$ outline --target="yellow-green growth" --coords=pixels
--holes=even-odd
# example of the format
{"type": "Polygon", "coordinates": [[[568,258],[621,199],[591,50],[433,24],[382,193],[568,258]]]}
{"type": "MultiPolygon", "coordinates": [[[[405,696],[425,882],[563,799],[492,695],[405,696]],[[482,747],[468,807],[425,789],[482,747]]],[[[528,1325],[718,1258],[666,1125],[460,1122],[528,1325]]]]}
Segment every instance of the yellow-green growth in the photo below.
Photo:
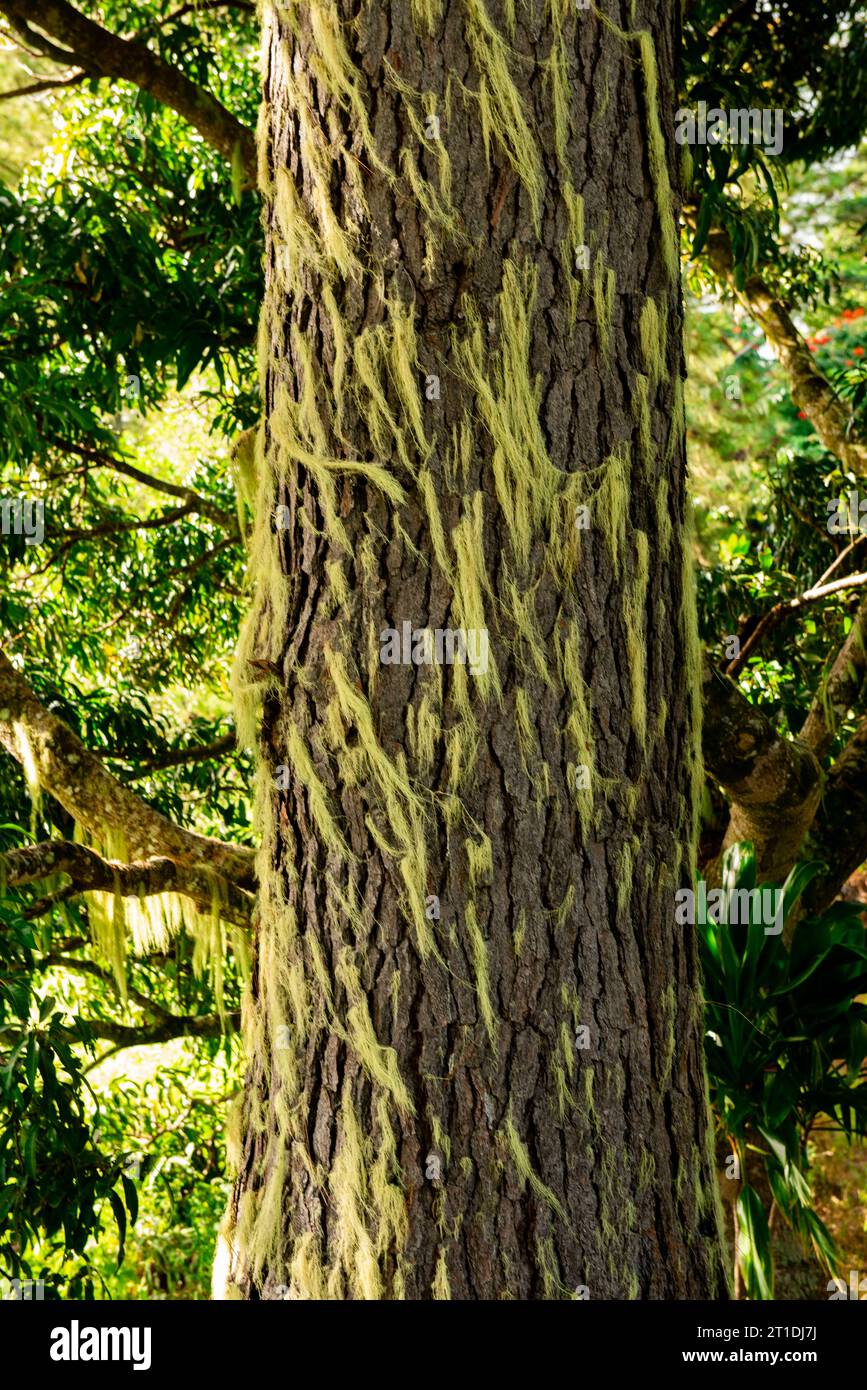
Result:
{"type": "Polygon", "coordinates": [[[535,753],[535,744],[527,692],[522,686],[515,690],[515,725],[517,734],[519,751],[525,773],[529,776],[529,768],[535,753]]]}
{"type": "Polygon", "coordinates": [[[561,478],[549,459],[539,417],[541,381],[530,376],[531,327],[536,295],[536,268],[528,263],[521,269],[508,259],[503,266],[502,288],[496,302],[499,325],[499,351],[491,362],[484,348],[485,337],[478,307],[472,300],[465,303],[466,331],[452,334],[456,368],[474,390],[478,411],[494,446],[492,464],[497,500],[508,527],[511,544],[522,566],[528,562],[533,540],[544,531],[561,478]]]}
{"type": "Polygon", "coordinates": [[[475,905],[470,901],[466,906],[464,915],[470,947],[470,953],[480,1014],[484,1023],[492,1047],[496,1048],[497,1038],[497,1022],[492,1002],[489,972],[488,948],[476,915],[475,905]]]}
{"type": "Polygon", "coordinates": [[[622,557],[626,555],[626,531],[629,509],[631,464],[629,446],[623,441],[602,465],[601,478],[594,502],[595,522],[605,535],[615,574],[619,578],[622,557]]]}
{"type": "Polygon", "coordinates": [[[648,135],[648,159],[662,238],[663,257],[671,280],[675,282],[679,274],[679,241],[673,208],[672,192],[666,155],[666,146],[662,126],[657,58],[652,36],[648,30],[629,32],[621,30],[608,16],[597,9],[596,14],[623,42],[637,42],[643,74],[648,135]]]}
{"type": "Polygon", "coordinates": [[[550,89],[552,114],[554,131],[554,149],[561,177],[568,177],[567,144],[569,133],[569,117],[570,95],[565,39],[560,31],[555,37],[550,54],[544,65],[545,75],[550,89]]]}
{"type": "Polygon", "coordinates": [[[682,838],[688,849],[688,870],[691,883],[696,875],[696,857],[699,820],[704,784],[704,770],[702,746],[702,649],[699,637],[694,556],[694,517],[691,507],[688,503],[686,523],[682,541],[682,590],[680,614],[680,630],[684,656],[684,677],[689,697],[690,712],[688,738],[688,754],[690,779],[688,817],[682,838]]]}
{"type": "Polygon", "coordinates": [[[426,457],[430,449],[425,433],[419,388],[419,360],[413,307],[395,301],[390,304],[389,320],[392,334],[389,357],[389,366],[392,379],[421,457],[426,457]]]}
{"type": "Polygon", "coordinates": [[[560,246],[561,260],[568,287],[569,324],[574,326],[583,280],[578,278],[579,274],[589,279],[589,266],[581,269],[577,264],[577,248],[584,246],[584,198],[574,190],[567,171],[564,175],[562,194],[567,211],[568,231],[560,246]]]}
{"type": "Polygon", "coordinates": [[[380,795],[387,824],[398,848],[398,861],[405,889],[405,908],[410,921],[414,924],[420,951],[424,957],[435,949],[430,924],[425,914],[425,900],[428,860],[425,839],[426,811],[425,803],[410,782],[402,753],[392,762],[377,739],[370,705],[360,690],[350,681],[342,655],[326,648],[325,659],[344,720],[356,729],[359,737],[358,754],[380,795]]]}
{"type": "Polygon", "coordinates": [[[582,1080],[584,1096],[584,1106],[587,1114],[593,1124],[594,1129],[598,1130],[599,1124],[594,1097],[594,1074],[591,1066],[585,1066],[582,1070],[582,1080]]]}
{"type": "Polygon", "coordinates": [[[481,885],[490,883],[493,870],[492,842],[488,836],[481,832],[479,840],[465,839],[464,845],[468,863],[469,881],[472,890],[481,885]]]}
{"type": "Polygon", "coordinates": [[[438,565],[446,578],[451,579],[453,572],[453,566],[448,552],[442,520],[433,477],[428,468],[422,468],[418,475],[418,486],[424,505],[427,518],[432,548],[438,565]]]}
{"type": "Polygon", "coordinates": [[[513,579],[504,577],[503,587],[504,606],[515,627],[519,637],[526,643],[534,665],[539,676],[549,686],[551,680],[536,613],[535,590],[531,589],[522,593],[513,579]]]}
{"type": "Polygon", "coordinates": [[[643,30],[637,33],[644,79],[648,128],[648,156],[662,238],[663,259],[673,283],[679,277],[679,241],[673,208],[672,191],[669,176],[665,140],[662,128],[658,71],[655,48],[650,31],[643,30]]]}
{"type": "MultiPolygon", "coordinates": [[[[487,631],[484,595],[490,592],[490,583],[485,566],[483,494],[478,490],[472,497],[466,499],[461,520],[451,533],[455,555],[453,610],[458,626],[464,630],[487,631]]],[[[456,702],[462,713],[469,711],[468,683],[470,678],[484,699],[493,691],[498,695],[501,688],[496,664],[489,639],[489,650],[487,670],[472,677],[468,676],[466,667],[458,664],[453,669],[456,702]]]]}
{"type": "Polygon", "coordinates": [[[330,285],[325,283],[322,288],[322,301],[326,311],[331,328],[333,344],[332,391],[335,409],[335,426],[339,434],[343,427],[344,397],[343,390],[349,351],[345,324],[338,308],[334,293],[330,285]]]}
{"type": "Polygon", "coordinates": [[[676,1008],[676,994],[673,984],[669,983],[663,991],[661,997],[661,1005],[663,1025],[665,1032],[665,1047],[662,1071],[664,1084],[669,1080],[674,1059],[676,1043],[675,1032],[676,1008]]]}
{"type": "Polygon", "coordinates": [[[640,1193],[650,1188],[655,1178],[656,1172],[655,1158],[651,1150],[643,1148],[639,1162],[638,1181],[638,1189],[640,1193]]]}
{"type": "Polygon", "coordinates": [[[641,311],[639,323],[639,334],[645,370],[653,387],[668,379],[668,372],[666,360],[667,346],[667,328],[665,318],[660,315],[656,300],[649,296],[645,301],[641,311]]]}
{"type": "Polygon", "coordinates": [[[465,0],[467,16],[466,33],[475,66],[480,76],[476,94],[486,155],[489,161],[492,137],[498,142],[514,172],[529,194],[535,225],[539,225],[544,182],[538,141],[531,130],[523,101],[510,71],[512,51],[494,25],[482,0],[465,0]]]}
{"type": "Polygon", "coordinates": [[[524,939],[526,932],[526,911],[522,908],[519,913],[517,922],[513,932],[513,947],[516,958],[520,958],[524,939]]]}
{"type": "Polygon", "coordinates": [[[307,745],[297,725],[293,722],[286,728],[286,753],[295,774],[306,790],[312,817],[328,851],[343,858],[351,858],[349,849],[332,813],[326,788],[317,774],[307,745]]]}
{"type": "Polygon", "coordinates": [[[673,533],[672,523],[669,507],[669,480],[665,473],[661,473],[657,480],[654,496],[657,527],[660,550],[663,559],[667,558],[670,550],[673,533]]]}
{"type": "Polygon", "coordinates": [[[595,748],[593,734],[591,694],[581,670],[578,626],[576,622],[570,621],[567,628],[565,640],[561,639],[558,626],[560,669],[568,700],[568,712],[564,732],[577,758],[577,766],[573,767],[571,788],[584,835],[588,835],[592,822],[594,807],[594,785],[596,778],[595,748]],[[579,776],[579,768],[586,769],[586,783],[583,775],[579,776]]]}
{"type": "Polygon", "coordinates": [[[534,1170],[527,1148],[516,1129],[510,1112],[504,1124],[504,1133],[509,1151],[518,1174],[526,1182],[537,1197],[544,1202],[562,1219],[566,1219],[564,1210],[556,1195],[542,1180],[534,1170]]]}
{"type": "Polygon", "coordinates": [[[336,1225],[335,1242],[336,1263],[329,1275],[328,1289],[331,1299],[340,1299],[343,1276],[347,1279],[353,1297],[374,1301],[382,1297],[382,1281],[374,1243],[367,1225],[367,1214],[370,1200],[368,1183],[369,1161],[369,1145],[362,1132],[347,1090],[341,1108],[342,1132],[331,1173],[330,1190],[330,1204],[336,1225]]]}
{"type": "Polygon", "coordinates": [[[623,591],[623,615],[631,688],[631,715],[633,731],[641,744],[645,745],[647,719],[646,698],[647,676],[646,611],[649,571],[649,547],[646,532],[637,529],[631,534],[634,545],[634,570],[623,591]]]}
{"type": "Polygon", "coordinates": [[[633,405],[639,432],[639,455],[646,471],[650,469],[653,453],[653,444],[651,418],[649,400],[649,378],[641,373],[635,373],[635,390],[633,398],[633,405]]]}
{"type": "Polygon", "coordinates": [[[616,894],[618,911],[623,914],[628,907],[632,896],[636,855],[640,848],[640,842],[636,836],[632,836],[622,845],[619,853],[616,877],[616,894]]]}
{"type": "Polygon", "coordinates": [[[593,277],[593,295],[599,344],[603,357],[606,362],[610,359],[611,353],[616,279],[614,269],[605,266],[598,251],[594,260],[593,277]]]}
{"type": "Polygon", "coordinates": [[[447,1301],[451,1299],[450,1284],[448,1273],[446,1247],[441,1245],[438,1250],[437,1262],[432,1287],[432,1299],[442,1301],[447,1301]]]}
{"type": "Polygon", "coordinates": [[[443,736],[443,732],[439,708],[439,701],[426,689],[417,708],[410,706],[407,711],[407,741],[412,755],[422,773],[428,773],[432,768],[443,736]]]}

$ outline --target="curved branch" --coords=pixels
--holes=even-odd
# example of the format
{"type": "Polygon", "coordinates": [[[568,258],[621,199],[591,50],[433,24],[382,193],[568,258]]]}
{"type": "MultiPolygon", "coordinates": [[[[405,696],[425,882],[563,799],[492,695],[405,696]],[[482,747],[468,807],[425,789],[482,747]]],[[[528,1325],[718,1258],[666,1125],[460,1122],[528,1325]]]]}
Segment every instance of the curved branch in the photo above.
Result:
{"type": "Polygon", "coordinates": [[[867,858],[867,720],[865,718],[827,776],[820,810],[805,842],[804,857],[823,861],[828,866],[826,872],[812,882],[805,894],[805,904],[812,913],[822,911],[835,900],[845,883],[867,858]]]}
{"type": "MultiPolygon", "coordinates": [[[[196,1016],[170,1016],[166,1019],[137,1026],[124,1025],[101,1019],[81,1019],[81,1023],[97,1038],[111,1042],[116,1046],[111,1050],[120,1050],[127,1047],[166,1042],[181,1037],[216,1038],[240,1028],[240,1012],[226,1013],[223,1019],[216,1015],[196,1016]]],[[[73,1029],[64,1029],[63,1034],[71,1043],[80,1043],[82,1039],[80,1033],[73,1029]]]]}
{"type": "Polygon", "coordinates": [[[256,187],[257,169],[254,133],[233,115],[213,96],[139,41],[119,37],[83,15],[65,0],[41,0],[35,11],[31,0],[0,0],[0,10],[28,42],[38,42],[47,56],[56,57],[60,54],[66,66],[80,66],[89,75],[128,81],[174,110],[192,125],[206,141],[234,165],[241,164],[248,187],[256,187]],[[48,38],[46,43],[35,31],[35,27],[48,38]]]}
{"type": "Polygon", "coordinates": [[[726,283],[752,318],[762,329],[768,342],[788,377],[794,401],[810,420],[823,446],[856,475],[867,476],[867,444],[852,433],[852,417],[848,408],[816,365],[814,358],[785,305],[775,295],[760,274],[751,275],[740,290],[734,283],[734,262],[730,237],[724,228],[711,229],[707,243],[708,261],[717,278],[726,283]]]}
{"type": "Polygon", "coordinates": [[[793,599],[779,602],[762,617],[744,643],[737,657],[733,658],[726,668],[726,674],[733,677],[738,674],[766,634],[778,626],[788,617],[796,613],[806,606],[848,589],[863,587],[867,582],[867,573],[853,575],[815,586],[793,599]]]}
{"type": "Polygon", "coordinates": [[[153,772],[191,763],[220,758],[234,750],[236,746],[236,735],[229,733],[209,743],[178,749],[174,749],[153,757],[141,758],[137,754],[120,751],[112,751],[107,757],[137,764],[137,770],[131,774],[133,779],[144,777],[153,772]]]}
{"type": "Polygon", "coordinates": [[[125,842],[124,857],[133,861],[162,855],[180,865],[205,866],[222,877],[248,888],[252,887],[254,856],[249,848],[206,837],[184,829],[164,817],[112,776],[101,762],[61,720],[40,704],[29,685],[0,651],[0,742],[24,767],[28,780],[49,792],[99,843],[114,835],[125,842]]]}
{"type": "Polygon", "coordinates": [[[730,818],[723,846],[742,840],[753,841],[761,880],[782,882],[798,856],[803,839],[814,820],[822,792],[822,769],[814,752],[800,741],[781,738],[763,711],[750,704],[733,680],[706,664],[703,679],[704,720],[703,747],[706,769],[726,791],[730,804],[730,818]]]}
{"type": "Polygon", "coordinates": [[[839,650],[827,678],[814,698],[806,719],[799,733],[801,740],[810,746],[819,758],[823,758],[831,749],[837,727],[850,709],[854,707],[860,696],[867,672],[867,600],[862,600],[845,640],[839,650]]]}
{"type": "Polygon", "coordinates": [[[0,858],[8,886],[22,886],[61,873],[72,879],[69,886],[29,907],[22,915],[33,919],[59,902],[79,893],[93,890],[119,893],[122,897],[139,898],[165,892],[174,892],[190,898],[202,912],[210,912],[216,895],[221,918],[242,926],[249,926],[253,903],[252,894],[202,867],[182,865],[162,856],[127,864],[105,859],[86,846],[70,842],[52,840],[6,852],[0,858]]]}
{"type": "Polygon", "coordinates": [[[19,97],[39,94],[51,90],[66,88],[79,84],[86,79],[87,73],[79,72],[67,78],[61,79],[45,79],[0,93],[0,102],[19,97]]]}
{"type": "Polygon", "coordinates": [[[73,453],[84,460],[86,464],[96,467],[104,467],[150,488],[180,499],[198,513],[213,520],[228,530],[238,533],[238,523],[234,513],[228,512],[190,488],[172,483],[145,472],[127,461],[101,451],[45,434],[46,442],[61,450],[73,453]]]}

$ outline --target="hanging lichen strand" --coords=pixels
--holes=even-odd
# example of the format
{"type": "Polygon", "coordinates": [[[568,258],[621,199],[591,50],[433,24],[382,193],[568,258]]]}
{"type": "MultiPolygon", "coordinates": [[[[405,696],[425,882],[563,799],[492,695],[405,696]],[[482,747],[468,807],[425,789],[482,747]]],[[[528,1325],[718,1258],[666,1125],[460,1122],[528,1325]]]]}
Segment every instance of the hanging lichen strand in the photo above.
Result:
{"type": "Polygon", "coordinates": [[[683,453],[676,247],[654,39],[649,29],[623,34],[567,0],[497,5],[488,0],[414,0],[392,5],[265,0],[260,165],[267,242],[266,289],[259,334],[264,420],[244,486],[251,504],[250,605],[233,679],[241,736],[257,750],[259,920],[255,966],[243,1024],[250,1071],[229,1146],[239,1175],[224,1234],[235,1295],[316,1298],[661,1296],[704,1294],[722,1278],[713,1223],[698,1228],[713,1189],[701,1118],[665,1094],[701,1072],[694,954],[666,907],[694,840],[696,714],[683,689],[695,637],[683,553],[683,453]],[[438,632],[485,633],[484,662],[425,660],[438,632]],[[409,625],[416,660],[382,661],[382,633],[409,625]],[[678,988],[666,1008],[645,984],[658,971],[678,988]],[[661,1262],[640,1257],[648,1228],[670,1251],[661,1262]],[[630,111],[645,139],[628,142],[617,126],[630,111]],[[692,1158],[675,1202],[678,1153],[692,1158]]]}

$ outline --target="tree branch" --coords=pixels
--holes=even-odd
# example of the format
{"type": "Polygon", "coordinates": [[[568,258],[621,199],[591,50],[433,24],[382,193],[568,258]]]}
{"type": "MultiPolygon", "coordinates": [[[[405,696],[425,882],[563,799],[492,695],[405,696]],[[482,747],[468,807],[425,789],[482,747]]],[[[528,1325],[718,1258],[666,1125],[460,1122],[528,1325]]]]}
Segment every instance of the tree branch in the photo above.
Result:
{"type": "Polygon", "coordinates": [[[216,895],[221,917],[240,926],[249,926],[253,903],[252,894],[203,867],[179,864],[165,857],[152,857],[139,862],[125,863],[105,859],[86,846],[72,842],[53,840],[5,852],[0,858],[8,886],[19,887],[60,873],[72,879],[70,886],[30,906],[23,915],[29,919],[41,915],[56,903],[80,892],[101,891],[118,893],[122,896],[137,899],[165,892],[174,892],[190,898],[202,912],[210,912],[216,895]]]}
{"type": "Polygon", "coordinates": [[[827,776],[820,810],[803,846],[803,857],[824,861],[829,868],[811,883],[805,895],[805,905],[810,912],[821,912],[834,901],[845,883],[867,858],[867,718],[861,724],[827,776]]]}
{"type": "MultiPolygon", "coordinates": [[[[112,1050],[153,1043],[163,1043],[179,1037],[215,1038],[223,1036],[226,1032],[237,1031],[240,1026],[240,1012],[232,1012],[225,1015],[223,1019],[216,1015],[198,1016],[171,1016],[167,1019],[136,1026],[127,1026],[101,1019],[97,1020],[80,1019],[96,1038],[112,1042],[115,1046],[112,1050]]],[[[81,1035],[75,1029],[64,1029],[63,1033],[67,1040],[74,1043],[81,1043],[81,1035]]]]}
{"type": "Polygon", "coordinates": [[[805,591],[794,599],[779,602],[763,616],[743,645],[738,656],[731,660],[726,668],[726,674],[732,677],[738,674],[767,633],[777,627],[788,617],[809,605],[844,590],[861,587],[867,584],[867,572],[832,581],[805,591]]]}
{"type": "Polygon", "coordinates": [[[65,0],[42,0],[35,11],[31,0],[0,0],[0,12],[6,15],[18,33],[30,42],[39,41],[34,25],[48,38],[39,44],[45,54],[84,69],[88,75],[128,81],[174,110],[192,125],[209,145],[217,149],[224,158],[243,169],[248,187],[255,187],[258,178],[254,133],[228,111],[217,99],[139,41],[118,37],[82,14],[65,0]],[[65,52],[56,45],[64,45],[70,52],[65,52]]]}
{"type": "Polygon", "coordinates": [[[24,679],[0,651],[0,742],[24,767],[28,782],[46,790],[99,842],[118,835],[125,843],[125,858],[135,861],[159,855],[182,865],[207,866],[221,876],[249,889],[253,883],[253,850],[200,835],[177,826],[120,783],[67,725],[42,706],[24,679]]]}
{"type": "Polygon", "coordinates": [[[18,97],[34,95],[51,90],[66,88],[80,83],[86,79],[87,73],[79,72],[65,79],[46,79],[4,92],[0,93],[0,102],[18,97]]]}
{"type": "Polygon", "coordinates": [[[234,513],[225,511],[216,504],[189,488],[166,481],[142,470],[125,460],[119,459],[102,451],[46,435],[46,441],[60,450],[73,453],[92,466],[104,467],[148,487],[179,499],[191,506],[201,515],[206,516],[234,533],[238,534],[238,522],[234,513]]]}
{"type": "Polygon", "coordinates": [[[190,763],[219,758],[234,750],[236,743],[235,734],[229,733],[207,744],[195,745],[187,748],[168,751],[163,754],[147,758],[139,758],[136,754],[120,751],[115,751],[105,756],[115,759],[139,764],[138,770],[133,774],[134,778],[143,777],[152,772],[190,763]]]}
{"type": "Polygon", "coordinates": [[[855,706],[861,694],[867,672],[867,598],[861,603],[846,637],[824,682],[814,698],[806,719],[799,733],[800,739],[812,748],[817,757],[824,758],[831,748],[837,727],[850,709],[855,706]]]}
{"type": "Polygon", "coordinates": [[[734,260],[728,231],[718,227],[711,230],[707,243],[708,261],[718,279],[728,284],[741,304],[760,327],[788,377],[793,398],[810,420],[824,447],[856,475],[867,476],[867,445],[852,433],[852,414],[821,372],[786,307],[773,293],[761,275],[755,274],[747,279],[741,290],[734,283],[734,260]]]}
{"type": "Polygon", "coordinates": [[[735,682],[706,663],[703,678],[704,717],[703,748],[706,769],[725,790],[730,802],[730,817],[723,846],[745,839],[754,842],[760,879],[781,882],[796,860],[804,837],[814,820],[822,791],[822,769],[814,752],[800,741],[780,738],[765,714],[746,699],[735,682]]]}

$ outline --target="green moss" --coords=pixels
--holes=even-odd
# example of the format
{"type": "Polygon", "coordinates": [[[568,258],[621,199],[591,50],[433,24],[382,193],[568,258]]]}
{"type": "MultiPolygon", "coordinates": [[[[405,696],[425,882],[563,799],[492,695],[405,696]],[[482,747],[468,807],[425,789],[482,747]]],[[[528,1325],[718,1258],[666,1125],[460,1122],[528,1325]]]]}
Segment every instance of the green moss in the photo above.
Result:
{"type": "Polygon", "coordinates": [[[631,720],[633,730],[642,747],[646,742],[647,709],[646,704],[647,672],[646,667],[646,609],[649,575],[649,543],[645,533],[637,529],[632,532],[632,540],[635,546],[634,569],[623,591],[623,618],[630,675],[631,697],[631,720]]]}
{"type": "Polygon", "coordinates": [[[479,1008],[489,1039],[493,1048],[497,1047],[497,1021],[493,1006],[489,974],[488,947],[478,922],[474,903],[470,902],[466,906],[464,914],[465,925],[470,946],[470,954],[479,1008]]]}
{"type": "Polygon", "coordinates": [[[527,1148],[516,1130],[510,1113],[506,1120],[503,1133],[514,1165],[521,1179],[528,1184],[535,1195],[555,1212],[560,1218],[565,1220],[565,1213],[556,1195],[539,1177],[533,1168],[527,1148]]]}
{"type": "Polygon", "coordinates": [[[447,1301],[451,1299],[450,1282],[448,1272],[446,1247],[441,1245],[438,1249],[436,1268],[432,1288],[432,1299],[442,1301],[447,1301]]]}
{"type": "Polygon", "coordinates": [[[492,140],[496,140],[517,177],[529,193],[534,222],[539,226],[543,188],[543,174],[538,140],[531,129],[526,108],[510,71],[513,52],[495,27],[482,0],[465,0],[467,38],[479,79],[476,93],[484,147],[489,160],[492,140]]]}
{"type": "Polygon", "coordinates": [[[668,372],[666,360],[667,346],[667,329],[665,317],[661,316],[654,297],[648,297],[642,307],[639,324],[639,334],[645,369],[652,387],[668,379],[668,372]]]}
{"type": "Polygon", "coordinates": [[[612,333],[616,284],[615,271],[610,267],[605,267],[601,258],[601,253],[596,254],[593,269],[593,295],[599,344],[603,358],[606,363],[610,361],[612,346],[612,333]]]}

